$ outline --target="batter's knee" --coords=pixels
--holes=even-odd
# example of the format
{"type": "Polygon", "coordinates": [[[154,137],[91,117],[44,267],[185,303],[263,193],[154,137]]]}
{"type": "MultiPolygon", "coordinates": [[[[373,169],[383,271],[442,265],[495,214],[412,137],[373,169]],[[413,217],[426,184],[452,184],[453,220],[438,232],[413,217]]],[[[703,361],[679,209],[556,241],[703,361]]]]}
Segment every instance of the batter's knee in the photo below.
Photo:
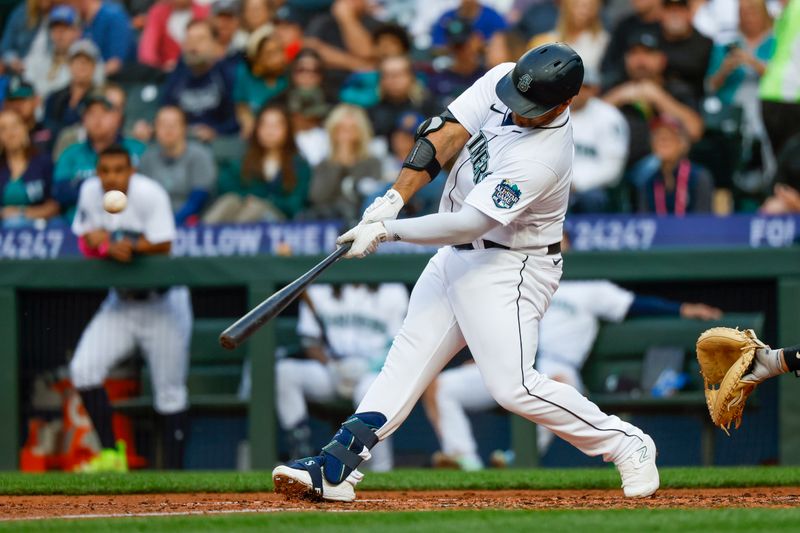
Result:
{"type": "Polygon", "coordinates": [[[71,382],[76,389],[82,390],[97,387],[102,385],[106,377],[105,373],[96,362],[91,360],[88,353],[78,350],[69,365],[69,373],[71,382]]]}

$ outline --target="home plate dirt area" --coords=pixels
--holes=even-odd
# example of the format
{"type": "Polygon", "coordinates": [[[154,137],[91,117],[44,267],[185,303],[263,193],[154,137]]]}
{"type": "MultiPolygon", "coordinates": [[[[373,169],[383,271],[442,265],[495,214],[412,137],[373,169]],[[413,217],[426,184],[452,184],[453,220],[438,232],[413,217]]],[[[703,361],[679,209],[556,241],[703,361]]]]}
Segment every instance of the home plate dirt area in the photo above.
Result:
{"type": "Polygon", "coordinates": [[[534,510],[579,509],[680,508],[716,508],[795,507],[800,499],[800,486],[799,487],[668,489],[659,491],[655,497],[638,500],[624,499],[620,490],[487,490],[409,491],[361,491],[357,500],[352,503],[315,502],[306,500],[288,499],[272,492],[169,494],[4,496],[0,505],[0,520],[56,518],[146,516],[233,513],[260,513],[287,511],[337,511],[341,512],[476,509],[529,509],[534,510]]]}

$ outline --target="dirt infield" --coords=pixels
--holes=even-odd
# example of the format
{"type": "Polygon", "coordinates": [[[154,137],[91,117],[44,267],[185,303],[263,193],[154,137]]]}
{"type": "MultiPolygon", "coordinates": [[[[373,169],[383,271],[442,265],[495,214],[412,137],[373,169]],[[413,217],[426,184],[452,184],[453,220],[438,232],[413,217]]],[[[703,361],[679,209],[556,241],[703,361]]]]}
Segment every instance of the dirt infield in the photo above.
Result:
{"type": "Polygon", "coordinates": [[[362,491],[355,503],[319,503],[286,499],[282,496],[270,493],[106,495],[102,496],[10,496],[0,498],[0,520],[90,517],[148,516],[174,514],[251,513],[266,512],[322,510],[333,511],[391,511],[469,509],[571,509],[648,508],[795,507],[800,497],[800,487],[769,487],[767,488],[669,489],[660,491],[655,497],[642,500],[629,500],[622,497],[621,491],[596,490],[498,491],[362,491]]]}

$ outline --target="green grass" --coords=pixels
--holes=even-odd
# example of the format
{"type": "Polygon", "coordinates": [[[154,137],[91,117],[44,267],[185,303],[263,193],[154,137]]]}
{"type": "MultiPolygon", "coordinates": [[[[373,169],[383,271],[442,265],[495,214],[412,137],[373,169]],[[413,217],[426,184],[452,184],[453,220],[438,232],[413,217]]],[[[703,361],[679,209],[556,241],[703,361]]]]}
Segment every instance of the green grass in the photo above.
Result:
{"type": "MultiPolygon", "coordinates": [[[[122,475],[86,475],[55,473],[40,474],[0,473],[0,495],[65,494],[101,494],[187,492],[252,492],[273,490],[269,472],[183,472],[177,473],[138,472],[122,475]]],[[[589,469],[490,470],[469,473],[443,470],[402,469],[389,473],[367,475],[363,483],[359,485],[359,490],[433,490],[554,489],[619,488],[619,477],[615,469],[610,467],[589,469]]],[[[738,487],[759,486],[800,486],[800,467],[731,467],[727,468],[662,468],[661,472],[662,488],[738,487]]]]}
{"type": "Polygon", "coordinates": [[[292,531],[338,533],[352,533],[356,531],[378,531],[385,533],[404,531],[432,531],[437,533],[497,530],[502,527],[506,531],[612,531],[616,533],[651,531],[667,532],[718,531],[736,532],[797,531],[800,520],[800,509],[726,509],[704,510],[661,510],[635,509],[631,510],[521,511],[460,511],[361,513],[327,513],[323,512],[222,515],[207,516],[107,519],[86,519],[78,521],[53,520],[30,522],[0,523],[0,530],[29,531],[58,531],[105,532],[112,529],[116,533],[140,531],[292,531]]]}

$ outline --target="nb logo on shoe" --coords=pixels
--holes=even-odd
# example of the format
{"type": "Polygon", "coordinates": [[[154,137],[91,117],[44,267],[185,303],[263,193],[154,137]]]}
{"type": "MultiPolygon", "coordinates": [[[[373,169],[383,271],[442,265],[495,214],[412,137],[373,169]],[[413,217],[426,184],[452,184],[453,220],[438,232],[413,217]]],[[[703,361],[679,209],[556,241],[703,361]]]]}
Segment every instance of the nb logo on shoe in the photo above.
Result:
{"type": "Polygon", "coordinates": [[[634,453],[640,453],[639,462],[643,463],[650,458],[649,457],[647,453],[647,447],[643,447],[638,450],[634,453]]]}
{"type": "Polygon", "coordinates": [[[311,466],[315,464],[315,461],[311,460],[309,460],[304,462],[304,464],[307,466],[311,466]]]}

